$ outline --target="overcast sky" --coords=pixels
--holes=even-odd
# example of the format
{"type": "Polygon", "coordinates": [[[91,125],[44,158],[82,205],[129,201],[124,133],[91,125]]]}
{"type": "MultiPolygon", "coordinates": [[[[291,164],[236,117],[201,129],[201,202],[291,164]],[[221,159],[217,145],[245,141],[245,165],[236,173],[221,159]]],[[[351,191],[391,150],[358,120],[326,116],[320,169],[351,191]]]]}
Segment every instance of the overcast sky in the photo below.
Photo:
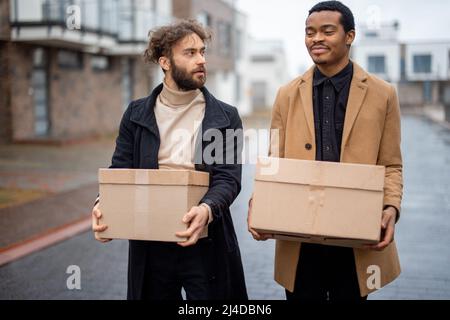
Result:
{"type": "MultiPolygon", "coordinates": [[[[290,77],[296,77],[301,71],[313,64],[304,46],[304,25],[308,10],[319,0],[237,0],[236,3],[239,10],[247,14],[248,20],[248,30],[250,35],[258,39],[283,39],[287,55],[290,77]]],[[[450,41],[450,0],[342,0],[354,13],[356,25],[377,19],[382,22],[398,20],[400,24],[399,38],[403,41],[442,40],[450,41]]]]}

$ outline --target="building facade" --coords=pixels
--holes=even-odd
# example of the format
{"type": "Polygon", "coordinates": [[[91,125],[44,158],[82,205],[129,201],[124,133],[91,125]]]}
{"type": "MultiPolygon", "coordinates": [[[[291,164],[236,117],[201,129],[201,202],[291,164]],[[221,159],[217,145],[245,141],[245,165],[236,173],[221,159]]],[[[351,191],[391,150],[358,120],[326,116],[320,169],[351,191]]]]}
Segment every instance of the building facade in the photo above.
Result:
{"type": "Polygon", "coordinates": [[[450,121],[450,41],[399,41],[398,36],[399,24],[395,22],[383,25],[380,29],[372,30],[364,26],[360,27],[359,35],[360,39],[355,45],[352,51],[352,58],[370,72],[395,85],[398,91],[401,107],[405,108],[410,107],[423,108],[425,112],[431,111],[438,119],[450,121]]]}
{"type": "Polygon", "coordinates": [[[247,72],[249,79],[248,81],[251,94],[251,104],[253,112],[263,111],[271,109],[279,88],[290,80],[288,72],[285,52],[283,43],[278,40],[261,40],[249,39],[249,59],[247,72]]]}
{"type": "Polygon", "coordinates": [[[94,0],[1,0],[0,5],[0,72],[1,80],[0,90],[1,142],[39,141],[46,142],[61,142],[112,133],[116,130],[124,109],[132,99],[148,95],[149,89],[154,86],[157,70],[143,63],[142,54],[147,44],[148,30],[173,20],[171,1],[159,0],[112,0],[108,1],[94,0]]]}
{"type": "Polygon", "coordinates": [[[240,87],[239,80],[236,73],[237,60],[240,54],[236,52],[237,45],[236,44],[238,34],[246,30],[238,27],[239,19],[243,17],[235,8],[234,1],[230,0],[173,0],[173,16],[179,19],[195,19],[212,32],[212,41],[208,44],[207,53],[207,58],[208,78],[206,86],[216,97],[228,103],[237,106],[240,110],[237,87],[240,87]]]}

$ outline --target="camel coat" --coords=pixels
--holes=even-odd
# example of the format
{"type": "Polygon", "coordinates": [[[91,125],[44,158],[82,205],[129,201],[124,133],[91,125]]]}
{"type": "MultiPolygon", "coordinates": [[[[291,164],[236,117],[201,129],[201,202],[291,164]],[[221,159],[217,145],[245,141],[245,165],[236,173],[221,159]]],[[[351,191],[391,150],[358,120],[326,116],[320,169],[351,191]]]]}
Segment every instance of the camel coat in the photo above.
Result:
{"type": "MultiPolygon", "coordinates": [[[[341,149],[340,162],[380,165],[386,166],[383,204],[393,206],[400,212],[403,185],[402,180],[402,159],[400,145],[400,111],[397,95],[394,87],[382,80],[366,72],[353,61],[354,68],[345,117],[341,149]]],[[[275,157],[310,160],[314,160],[316,154],[313,107],[313,76],[314,66],[305,73],[279,89],[272,112],[271,129],[279,129],[277,134],[272,133],[269,155],[275,157]]],[[[395,242],[393,242],[382,252],[360,249],[354,249],[356,268],[361,296],[364,296],[384,286],[394,280],[401,273],[399,260],[395,242]]],[[[301,246],[300,242],[277,240],[275,256],[275,280],[289,291],[293,291],[301,246]]]]}

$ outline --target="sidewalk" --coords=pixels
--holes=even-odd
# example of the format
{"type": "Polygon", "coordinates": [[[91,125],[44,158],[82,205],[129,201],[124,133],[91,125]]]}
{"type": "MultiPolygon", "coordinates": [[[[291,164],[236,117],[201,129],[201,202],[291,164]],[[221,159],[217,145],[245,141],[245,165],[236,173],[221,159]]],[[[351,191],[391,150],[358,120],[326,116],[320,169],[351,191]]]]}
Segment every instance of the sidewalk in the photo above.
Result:
{"type": "MultiPolygon", "coordinates": [[[[93,202],[98,192],[97,179],[97,168],[109,166],[114,144],[114,138],[103,138],[98,140],[86,142],[76,145],[59,146],[37,145],[0,145],[0,256],[10,249],[50,235],[55,232],[89,218],[93,202]]],[[[51,242],[46,245],[54,244],[51,242]]]]}

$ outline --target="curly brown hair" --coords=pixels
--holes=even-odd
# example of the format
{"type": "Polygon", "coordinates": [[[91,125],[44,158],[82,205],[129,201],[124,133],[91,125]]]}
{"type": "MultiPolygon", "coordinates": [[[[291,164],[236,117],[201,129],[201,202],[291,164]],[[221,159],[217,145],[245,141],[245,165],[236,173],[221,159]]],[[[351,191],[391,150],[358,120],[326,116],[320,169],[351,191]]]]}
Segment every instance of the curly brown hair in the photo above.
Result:
{"type": "Polygon", "coordinates": [[[186,36],[195,33],[205,42],[211,41],[211,33],[199,23],[195,20],[182,20],[182,21],[166,26],[164,26],[154,29],[149,32],[149,41],[148,46],[144,53],[144,61],[147,63],[158,63],[160,57],[164,56],[171,57],[172,55],[172,47],[180,40],[186,36]]]}

